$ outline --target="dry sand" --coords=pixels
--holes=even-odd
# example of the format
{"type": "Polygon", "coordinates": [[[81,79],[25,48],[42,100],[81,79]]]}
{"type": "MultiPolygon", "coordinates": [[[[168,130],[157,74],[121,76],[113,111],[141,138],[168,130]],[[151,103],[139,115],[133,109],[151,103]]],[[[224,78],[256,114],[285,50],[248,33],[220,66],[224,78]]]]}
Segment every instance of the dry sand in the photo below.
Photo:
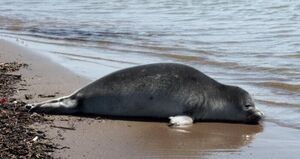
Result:
{"type": "MultiPolygon", "coordinates": [[[[40,129],[44,129],[53,140],[57,143],[68,148],[56,151],[53,156],[63,158],[123,158],[127,159],[140,158],[298,158],[300,146],[299,141],[300,137],[299,130],[281,127],[265,121],[262,125],[254,125],[219,123],[197,123],[190,127],[184,128],[169,128],[166,123],[160,122],[126,121],[127,120],[110,120],[106,119],[68,116],[48,116],[55,121],[52,125],[37,125],[40,129]]],[[[5,41],[0,40],[0,55],[1,61],[9,62],[14,61],[23,62],[29,64],[29,68],[22,71],[21,72],[28,85],[23,87],[29,90],[19,92],[17,97],[24,99],[24,94],[32,94],[34,98],[27,102],[36,102],[48,99],[46,98],[39,98],[38,94],[63,96],[68,94],[89,83],[90,81],[73,73],[48,59],[27,49],[5,41]]]]}

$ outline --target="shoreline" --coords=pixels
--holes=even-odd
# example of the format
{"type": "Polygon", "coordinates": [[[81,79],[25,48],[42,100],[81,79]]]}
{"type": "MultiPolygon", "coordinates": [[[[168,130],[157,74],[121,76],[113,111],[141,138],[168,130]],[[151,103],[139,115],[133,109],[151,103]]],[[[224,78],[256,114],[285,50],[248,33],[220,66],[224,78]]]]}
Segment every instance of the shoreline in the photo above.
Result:
{"type": "MultiPolygon", "coordinates": [[[[296,130],[281,127],[266,121],[261,125],[230,124],[228,123],[197,123],[190,127],[186,128],[169,128],[166,123],[117,120],[110,120],[106,119],[68,116],[47,116],[53,120],[53,124],[33,125],[45,131],[54,142],[66,147],[66,149],[58,150],[54,153],[54,157],[59,158],[147,158],[253,158],[297,158],[299,145],[296,140],[300,135],[295,134],[296,130]]],[[[50,99],[51,98],[39,98],[39,94],[61,96],[67,95],[90,82],[89,80],[77,75],[44,57],[25,48],[4,40],[0,40],[1,57],[1,62],[11,62],[15,61],[29,64],[29,68],[18,71],[27,82],[26,90],[17,92],[16,97],[29,103],[34,102],[38,102],[50,99]],[[29,100],[25,100],[25,94],[31,94],[33,98],[29,100]]]]}
{"type": "Polygon", "coordinates": [[[4,40],[0,40],[0,47],[2,54],[0,55],[1,61],[6,62],[11,62],[15,61],[29,64],[28,69],[21,69],[19,72],[27,82],[27,91],[20,91],[15,95],[22,98],[21,99],[25,100],[24,94],[32,94],[33,98],[26,101],[31,102],[38,102],[42,100],[46,100],[49,98],[40,98],[36,97],[40,94],[44,94],[47,95],[54,94],[57,96],[61,96],[68,95],[91,81],[81,76],[77,75],[69,70],[49,60],[48,58],[16,44],[4,40]],[[72,82],[65,82],[70,81],[72,82]]]}

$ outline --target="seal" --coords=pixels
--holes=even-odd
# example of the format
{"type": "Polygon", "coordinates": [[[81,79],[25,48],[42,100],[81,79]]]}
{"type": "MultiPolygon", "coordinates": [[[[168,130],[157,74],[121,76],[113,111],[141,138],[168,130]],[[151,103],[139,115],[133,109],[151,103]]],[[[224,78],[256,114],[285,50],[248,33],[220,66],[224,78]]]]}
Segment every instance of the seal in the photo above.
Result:
{"type": "Polygon", "coordinates": [[[186,125],[191,124],[195,121],[208,121],[231,122],[250,123],[257,124],[263,116],[263,113],[257,109],[251,97],[248,92],[238,87],[226,85],[220,83],[194,68],[186,65],[173,63],[157,63],[153,64],[143,65],[120,70],[103,77],[91,83],[68,96],[35,104],[28,104],[26,107],[29,111],[50,114],[71,114],[100,115],[124,117],[165,118],[170,118],[170,125],[186,125]]]}

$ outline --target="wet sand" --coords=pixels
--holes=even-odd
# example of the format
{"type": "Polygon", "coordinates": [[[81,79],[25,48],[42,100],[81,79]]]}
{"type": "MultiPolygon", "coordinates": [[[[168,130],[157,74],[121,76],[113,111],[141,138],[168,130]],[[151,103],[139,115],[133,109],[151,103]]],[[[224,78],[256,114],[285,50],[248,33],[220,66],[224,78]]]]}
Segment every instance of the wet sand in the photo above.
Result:
{"type": "MultiPolygon", "coordinates": [[[[124,120],[113,120],[97,118],[66,116],[48,116],[55,121],[51,125],[35,125],[46,131],[50,137],[57,143],[68,148],[55,151],[54,157],[67,158],[126,158],[130,159],[135,158],[298,158],[300,146],[299,140],[300,136],[299,130],[290,128],[286,128],[266,121],[259,125],[232,124],[226,123],[197,123],[190,127],[184,128],[169,128],[166,123],[162,122],[128,121],[124,120]]],[[[28,85],[23,87],[28,90],[18,92],[17,97],[25,100],[24,94],[32,94],[34,98],[27,102],[36,102],[46,100],[48,98],[39,98],[38,94],[62,96],[66,95],[89,83],[90,81],[71,72],[46,58],[27,49],[5,41],[0,39],[1,61],[9,62],[14,61],[23,62],[29,64],[29,68],[21,71],[22,76],[26,80],[28,85]]]]}

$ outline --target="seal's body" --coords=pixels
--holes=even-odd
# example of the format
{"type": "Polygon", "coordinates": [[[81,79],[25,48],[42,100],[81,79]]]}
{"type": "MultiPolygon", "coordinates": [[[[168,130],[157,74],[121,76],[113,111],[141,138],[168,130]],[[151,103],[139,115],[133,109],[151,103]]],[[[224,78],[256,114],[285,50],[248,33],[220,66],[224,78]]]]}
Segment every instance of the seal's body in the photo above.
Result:
{"type": "Polygon", "coordinates": [[[224,85],[207,76],[199,71],[189,66],[171,63],[159,63],[139,66],[125,69],[115,72],[97,80],[77,91],[69,96],[40,103],[26,106],[32,111],[55,114],[90,114],[116,116],[131,117],[140,117],[167,118],[173,116],[185,116],[192,120],[215,121],[229,121],[234,122],[257,123],[261,118],[263,114],[255,108],[254,104],[249,94],[244,90],[238,87],[224,85]]]}

